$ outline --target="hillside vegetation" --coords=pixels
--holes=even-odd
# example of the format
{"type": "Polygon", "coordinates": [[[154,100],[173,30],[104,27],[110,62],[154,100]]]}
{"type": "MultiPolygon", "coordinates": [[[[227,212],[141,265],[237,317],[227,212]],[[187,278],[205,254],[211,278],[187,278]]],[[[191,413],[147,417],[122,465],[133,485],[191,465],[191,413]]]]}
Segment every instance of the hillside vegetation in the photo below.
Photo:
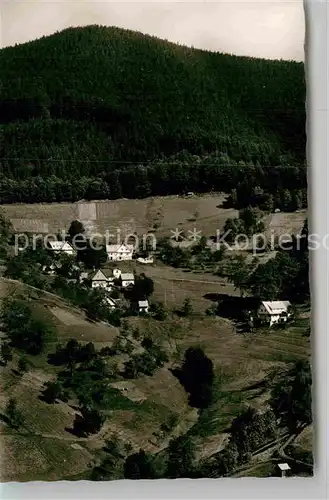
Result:
{"type": "Polygon", "coordinates": [[[305,156],[305,90],[304,67],[302,63],[263,60],[203,51],[177,45],[136,32],[110,27],[89,26],[82,28],[70,28],[50,36],[0,51],[1,74],[0,79],[0,199],[2,203],[46,201],[72,201],[82,198],[131,198],[181,193],[185,189],[200,191],[219,190],[229,192],[248,177],[249,184],[270,191],[278,188],[303,189],[306,185],[305,156]]]}

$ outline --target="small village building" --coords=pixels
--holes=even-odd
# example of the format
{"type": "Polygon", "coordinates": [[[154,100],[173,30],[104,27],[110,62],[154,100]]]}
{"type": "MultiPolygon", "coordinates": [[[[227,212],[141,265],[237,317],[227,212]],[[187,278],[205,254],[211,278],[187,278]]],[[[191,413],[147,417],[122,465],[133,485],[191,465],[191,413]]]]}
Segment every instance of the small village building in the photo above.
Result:
{"type": "Polygon", "coordinates": [[[121,280],[122,288],[126,288],[130,286],[133,286],[135,282],[135,278],[133,273],[121,273],[121,280]]]}
{"type": "Polygon", "coordinates": [[[148,300],[140,300],[142,301],[138,301],[138,307],[139,313],[148,313],[149,311],[149,305],[148,300]]]}
{"type": "Polygon", "coordinates": [[[110,277],[106,275],[104,271],[100,270],[98,270],[95,275],[91,278],[91,284],[92,288],[99,288],[111,289],[113,285],[113,277],[110,277]]]}
{"type": "Polygon", "coordinates": [[[106,245],[106,250],[109,262],[110,261],[129,261],[133,259],[134,246],[132,245],[121,244],[118,244],[114,245],[106,245]]]}
{"type": "Polygon", "coordinates": [[[74,255],[75,253],[74,249],[70,243],[65,241],[50,241],[48,245],[48,248],[53,251],[55,252],[53,253],[59,254],[64,253],[68,255],[74,255]]]}
{"type": "Polygon", "coordinates": [[[258,315],[259,319],[267,323],[271,326],[276,323],[285,322],[292,315],[289,311],[291,304],[289,301],[263,301],[260,306],[258,310],[258,315]]]}
{"type": "Polygon", "coordinates": [[[281,477],[286,477],[286,474],[291,470],[290,466],[286,463],[281,463],[277,465],[279,466],[278,467],[280,472],[281,477]]]}
{"type": "Polygon", "coordinates": [[[152,264],[154,261],[153,257],[151,256],[147,257],[144,258],[142,257],[137,258],[137,260],[139,263],[146,264],[152,264]]]}

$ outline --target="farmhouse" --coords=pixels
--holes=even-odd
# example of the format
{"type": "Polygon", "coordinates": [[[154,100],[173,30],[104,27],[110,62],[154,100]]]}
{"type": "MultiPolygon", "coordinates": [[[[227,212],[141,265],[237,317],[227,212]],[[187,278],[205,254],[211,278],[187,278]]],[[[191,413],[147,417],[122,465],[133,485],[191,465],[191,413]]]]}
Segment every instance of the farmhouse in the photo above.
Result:
{"type": "Polygon", "coordinates": [[[98,270],[91,280],[91,284],[92,288],[99,288],[99,287],[108,289],[112,288],[113,281],[113,277],[108,277],[102,270],[98,270]]]}
{"type": "Polygon", "coordinates": [[[130,286],[134,285],[135,281],[134,274],[132,273],[121,273],[121,280],[122,288],[126,288],[130,286]]]}
{"type": "Polygon", "coordinates": [[[111,261],[127,261],[132,260],[133,256],[134,246],[132,245],[118,244],[116,245],[106,245],[106,251],[108,256],[108,260],[111,261]]]}
{"type": "Polygon", "coordinates": [[[48,248],[53,251],[57,254],[62,253],[64,253],[68,255],[74,255],[74,250],[72,246],[69,242],[63,241],[50,241],[49,244],[48,248]]]}
{"type": "Polygon", "coordinates": [[[265,321],[272,325],[279,322],[286,322],[290,314],[288,311],[290,306],[291,305],[289,301],[263,301],[260,306],[258,311],[258,315],[260,319],[265,321]]]}
{"type": "Polygon", "coordinates": [[[148,313],[149,309],[149,304],[147,300],[141,300],[143,301],[138,301],[138,309],[140,313],[148,313]]]}

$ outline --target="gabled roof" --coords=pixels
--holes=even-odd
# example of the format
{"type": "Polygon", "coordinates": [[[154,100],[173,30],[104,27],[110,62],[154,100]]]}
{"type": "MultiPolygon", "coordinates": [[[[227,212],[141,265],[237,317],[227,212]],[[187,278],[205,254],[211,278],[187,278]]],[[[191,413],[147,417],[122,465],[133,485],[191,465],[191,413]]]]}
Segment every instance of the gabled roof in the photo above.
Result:
{"type": "Polygon", "coordinates": [[[72,245],[68,242],[64,241],[51,241],[50,240],[49,245],[52,250],[73,250],[73,249],[72,245]]]}
{"type": "Polygon", "coordinates": [[[116,302],[110,297],[106,297],[104,300],[105,303],[110,306],[115,307],[116,307],[116,302]]]}
{"type": "Polygon", "coordinates": [[[279,469],[283,471],[290,470],[290,466],[286,463],[280,463],[282,464],[278,464],[278,467],[281,468],[279,469]]]}
{"type": "Polygon", "coordinates": [[[138,301],[138,306],[141,307],[148,307],[149,305],[148,301],[146,300],[140,300],[142,301],[138,301]]]}
{"type": "Polygon", "coordinates": [[[131,281],[135,279],[133,273],[122,273],[121,276],[121,280],[126,281],[131,281]]]}
{"type": "Polygon", "coordinates": [[[287,312],[288,307],[290,306],[290,302],[288,301],[263,301],[262,304],[265,308],[268,313],[273,315],[282,313],[283,312],[287,312]]]}
{"type": "Polygon", "coordinates": [[[118,244],[114,244],[116,245],[106,245],[106,252],[109,253],[132,252],[133,252],[134,248],[134,246],[132,245],[118,244]]]}
{"type": "Polygon", "coordinates": [[[107,278],[102,270],[98,270],[94,276],[92,277],[92,281],[108,281],[108,278],[107,278]]]}

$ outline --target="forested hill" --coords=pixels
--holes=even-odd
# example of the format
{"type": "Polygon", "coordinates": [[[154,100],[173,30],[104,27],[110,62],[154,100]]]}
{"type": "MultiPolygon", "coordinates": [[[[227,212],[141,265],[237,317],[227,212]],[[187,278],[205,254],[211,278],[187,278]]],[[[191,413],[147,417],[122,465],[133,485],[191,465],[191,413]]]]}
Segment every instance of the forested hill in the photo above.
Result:
{"type": "Polygon", "coordinates": [[[231,190],[242,179],[257,179],[268,189],[276,181],[289,188],[284,179],[301,178],[295,187],[305,187],[305,176],[302,172],[305,162],[305,88],[304,67],[302,63],[266,60],[234,56],[188,48],[136,32],[110,27],[89,26],[82,28],[73,28],[24,44],[0,50],[0,154],[1,160],[0,183],[0,202],[72,200],[82,197],[102,198],[131,197],[180,192],[183,188],[207,191],[211,189],[231,190]]]}

